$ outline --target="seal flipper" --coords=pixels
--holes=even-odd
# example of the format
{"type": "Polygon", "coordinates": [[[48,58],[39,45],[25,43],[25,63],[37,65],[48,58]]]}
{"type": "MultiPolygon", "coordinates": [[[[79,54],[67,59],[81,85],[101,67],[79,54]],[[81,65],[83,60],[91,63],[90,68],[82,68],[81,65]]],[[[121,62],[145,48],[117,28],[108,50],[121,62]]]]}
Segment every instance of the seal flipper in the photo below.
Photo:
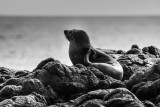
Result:
{"type": "Polygon", "coordinates": [[[108,75],[116,79],[121,80],[123,76],[123,70],[121,66],[120,67],[119,63],[115,63],[117,64],[115,65],[110,64],[101,62],[94,63],[96,62],[91,62],[89,58],[91,54],[91,50],[90,48],[84,57],[84,63],[88,66],[97,68],[99,70],[106,75],[108,75]]]}

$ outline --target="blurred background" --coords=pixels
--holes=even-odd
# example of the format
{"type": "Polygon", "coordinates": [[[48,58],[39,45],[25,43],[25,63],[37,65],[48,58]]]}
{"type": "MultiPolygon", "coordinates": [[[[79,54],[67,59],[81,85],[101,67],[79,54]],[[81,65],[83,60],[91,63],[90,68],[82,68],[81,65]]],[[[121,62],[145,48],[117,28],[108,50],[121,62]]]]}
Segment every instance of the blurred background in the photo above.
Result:
{"type": "Polygon", "coordinates": [[[113,49],[117,50],[120,49],[126,51],[130,48],[132,44],[138,44],[140,48],[147,46],[153,45],[160,48],[160,1],[135,0],[128,2],[128,0],[112,1],[108,0],[91,2],[91,0],[81,1],[81,2],[72,0],[66,1],[49,0],[43,1],[39,0],[31,1],[17,0],[13,1],[5,0],[6,1],[1,0],[0,3],[0,66],[16,69],[20,69],[33,70],[40,61],[45,59],[49,57],[52,57],[62,62],[63,64],[72,65],[68,55],[69,43],[65,37],[63,31],[66,29],[82,29],[86,31],[90,37],[93,47],[96,47],[106,49],[113,49]]]}

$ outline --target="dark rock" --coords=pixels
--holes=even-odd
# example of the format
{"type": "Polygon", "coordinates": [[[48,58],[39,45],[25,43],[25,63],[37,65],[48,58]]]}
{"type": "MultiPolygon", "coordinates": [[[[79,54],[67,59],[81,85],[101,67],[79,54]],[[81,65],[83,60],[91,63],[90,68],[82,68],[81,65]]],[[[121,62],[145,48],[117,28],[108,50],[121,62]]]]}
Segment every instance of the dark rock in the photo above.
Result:
{"type": "Polygon", "coordinates": [[[40,62],[37,66],[33,71],[35,71],[39,69],[41,69],[49,62],[56,62],[54,61],[58,62],[59,62],[59,61],[52,58],[48,58],[40,62]]]}
{"type": "Polygon", "coordinates": [[[27,80],[23,82],[22,87],[21,93],[24,95],[30,94],[34,92],[38,94],[43,95],[46,100],[47,100],[48,104],[52,104],[54,100],[55,100],[57,96],[53,89],[49,86],[48,86],[45,88],[43,84],[37,79],[29,79],[31,80],[27,80]]]}
{"type": "Polygon", "coordinates": [[[133,44],[131,47],[131,49],[140,49],[138,45],[137,44],[133,44]]]}
{"type": "Polygon", "coordinates": [[[159,94],[160,84],[160,79],[159,79],[155,81],[148,81],[144,84],[141,85],[137,90],[135,94],[135,96],[136,94],[138,98],[142,100],[150,100],[150,98],[154,98],[159,94]]]}
{"type": "Polygon", "coordinates": [[[97,107],[101,106],[100,107],[108,106],[106,107],[127,107],[125,106],[132,107],[145,107],[141,101],[132,93],[128,90],[124,88],[119,88],[115,89],[99,90],[97,90],[89,92],[88,93],[81,96],[75,99],[70,101],[74,106],[78,106],[83,105],[88,106],[86,105],[90,106],[92,105],[97,107]]]}
{"type": "Polygon", "coordinates": [[[144,61],[137,56],[139,55],[136,55],[132,54],[134,55],[130,54],[128,55],[123,55],[118,58],[118,61],[123,64],[130,65],[135,64],[140,65],[144,65],[144,61]],[[124,61],[127,61],[129,63],[124,63],[124,61]]]}
{"type": "Polygon", "coordinates": [[[136,93],[136,92],[138,89],[139,88],[147,83],[145,82],[141,82],[139,83],[138,83],[131,88],[131,92],[136,93]]]}
{"type": "Polygon", "coordinates": [[[142,51],[140,49],[134,48],[132,49],[130,49],[130,50],[125,53],[127,54],[142,54],[142,51]]]}
{"type": "Polygon", "coordinates": [[[100,71],[97,69],[93,67],[88,67],[88,69],[94,73],[96,77],[100,79],[100,80],[104,80],[105,79],[105,75],[100,71]]]}
{"type": "Polygon", "coordinates": [[[108,84],[109,82],[109,88],[117,88],[124,87],[122,88],[126,87],[124,83],[122,81],[118,80],[106,75],[105,78],[105,82],[106,80],[108,84]]]}
{"type": "Polygon", "coordinates": [[[156,103],[160,103],[160,95],[157,95],[155,101],[156,103]]]}
{"type": "Polygon", "coordinates": [[[108,89],[110,85],[110,82],[105,80],[100,80],[97,86],[97,89],[108,89]]]}
{"type": "Polygon", "coordinates": [[[96,89],[106,89],[117,88],[121,88],[119,87],[123,88],[126,88],[125,84],[121,81],[119,80],[117,80],[111,77],[106,75],[105,78],[105,80],[100,80],[98,84],[96,89]]]}
{"type": "Polygon", "coordinates": [[[160,57],[160,49],[156,48],[158,47],[152,46],[147,46],[149,47],[145,47],[142,49],[143,53],[148,53],[153,55],[157,57],[160,57]]]}
{"type": "Polygon", "coordinates": [[[126,65],[129,66],[133,64],[131,61],[132,60],[118,60],[122,65],[126,65]]]}
{"type": "Polygon", "coordinates": [[[122,81],[127,80],[132,76],[134,72],[132,70],[129,66],[125,65],[122,65],[123,69],[123,73],[124,71],[122,81]]]}
{"type": "Polygon", "coordinates": [[[144,76],[144,72],[140,71],[141,72],[134,73],[127,82],[126,80],[125,83],[127,87],[127,88],[131,90],[132,87],[137,84],[141,82],[144,76]]]}
{"type": "Polygon", "coordinates": [[[160,62],[160,58],[148,58],[144,60],[145,63],[151,66],[155,64],[156,63],[160,62]]]}
{"type": "Polygon", "coordinates": [[[84,104],[82,105],[85,107],[106,107],[101,104],[102,100],[96,100],[98,99],[94,100],[88,101],[84,104]]]}
{"type": "Polygon", "coordinates": [[[14,101],[10,99],[5,99],[7,100],[2,100],[4,101],[0,102],[0,107],[15,107],[13,105],[16,103],[14,101]]]}
{"type": "Polygon", "coordinates": [[[8,85],[4,87],[0,90],[0,94],[1,100],[8,98],[11,98],[13,96],[19,95],[22,88],[21,86],[9,85],[8,85]]]}
{"type": "Polygon", "coordinates": [[[131,49],[126,52],[126,54],[142,54],[142,50],[140,49],[138,45],[134,44],[135,45],[132,45],[131,49]]]}
{"type": "Polygon", "coordinates": [[[118,88],[116,89],[112,89],[108,91],[110,91],[109,94],[106,94],[103,100],[105,101],[102,103],[102,104],[108,107],[145,107],[144,105],[135,95],[125,88],[118,88]]]}
{"type": "Polygon", "coordinates": [[[0,76],[0,83],[1,83],[5,82],[5,78],[0,76]]]}
{"type": "Polygon", "coordinates": [[[139,54],[138,57],[139,58],[143,60],[147,59],[148,56],[144,54],[139,54]]]}
{"type": "Polygon", "coordinates": [[[0,67],[0,74],[3,75],[10,75],[14,72],[4,67],[0,67]]]}
{"type": "Polygon", "coordinates": [[[23,96],[15,96],[10,99],[13,100],[14,104],[11,106],[16,107],[46,107],[47,106],[46,102],[47,103],[45,99],[46,98],[42,98],[44,97],[38,94],[34,93],[29,95],[23,96]]]}
{"type": "Polygon", "coordinates": [[[15,73],[15,77],[21,77],[25,76],[29,74],[29,71],[25,70],[20,70],[22,71],[16,71],[15,73]]]}
{"type": "Polygon", "coordinates": [[[143,101],[143,103],[145,106],[146,107],[156,107],[153,103],[147,100],[143,101]]]}
{"type": "Polygon", "coordinates": [[[37,79],[28,79],[30,80],[25,80],[22,84],[22,91],[21,89],[22,94],[29,94],[33,92],[35,92],[39,94],[42,94],[44,92],[45,88],[43,84],[37,79]]]}
{"type": "Polygon", "coordinates": [[[94,89],[98,83],[99,80],[98,79],[94,74],[93,72],[92,72],[88,69],[82,66],[79,68],[74,66],[70,67],[62,64],[58,62],[58,64],[55,60],[55,62],[49,62],[40,70],[34,72],[38,72],[37,76],[35,77],[38,79],[44,84],[46,85],[50,85],[56,92],[58,92],[63,95],[67,96],[81,92],[87,91],[94,89]]]}
{"type": "Polygon", "coordinates": [[[117,53],[118,54],[124,54],[126,52],[122,50],[118,50],[117,53]]]}
{"type": "Polygon", "coordinates": [[[13,77],[14,77],[14,71],[4,67],[0,67],[0,76],[2,79],[2,81],[4,81],[13,77]]]}
{"type": "Polygon", "coordinates": [[[73,105],[77,106],[81,105],[85,102],[89,100],[89,101],[93,99],[93,100],[96,99],[100,99],[98,100],[102,102],[104,98],[105,95],[110,93],[108,92],[110,91],[104,90],[96,90],[94,91],[88,92],[88,93],[81,96],[75,99],[70,101],[72,104],[73,102],[73,105]]]}
{"type": "MultiPolygon", "coordinates": [[[[153,65],[149,67],[147,68],[149,69],[144,70],[143,73],[143,77],[141,77],[141,81],[138,82],[145,81],[154,81],[160,78],[160,62],[158,62],[153,65]]],[[[135,76],[134,76],[135,78],[137,77],[135,76]]],[[[141,72],[142,74],[142,71],[141,72]]]]}
{"type": "Polygon", "coordinates": [[[21,79],[19,78],[12,78],[10,79],[9,79],[5,82],[2,84],[2,88],[3,87],[7,85],[16,85],[20,83],[21,79]]]}

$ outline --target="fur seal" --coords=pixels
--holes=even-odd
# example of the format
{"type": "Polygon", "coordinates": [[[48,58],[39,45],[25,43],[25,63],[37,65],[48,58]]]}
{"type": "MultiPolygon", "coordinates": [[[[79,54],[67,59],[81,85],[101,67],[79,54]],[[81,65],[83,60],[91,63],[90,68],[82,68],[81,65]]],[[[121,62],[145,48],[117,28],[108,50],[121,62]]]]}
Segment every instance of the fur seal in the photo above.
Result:
{"type": "Polygon", "coordinates": [[[116,79],[117,79],[121,80],[123,76],[123,71],[122,67],[119,63],[119,62],[102,51],[92,47],[88,34],[85,31],[81,30],[73,29],[71,30],[64,30],[64,33],[66,37],[70,43],[69,50],[69,55],[70,59],[73,64],[74,65],[80,63],[86,66],[94,67],[98,69],[105,74],[106,74],[116,79]]]}

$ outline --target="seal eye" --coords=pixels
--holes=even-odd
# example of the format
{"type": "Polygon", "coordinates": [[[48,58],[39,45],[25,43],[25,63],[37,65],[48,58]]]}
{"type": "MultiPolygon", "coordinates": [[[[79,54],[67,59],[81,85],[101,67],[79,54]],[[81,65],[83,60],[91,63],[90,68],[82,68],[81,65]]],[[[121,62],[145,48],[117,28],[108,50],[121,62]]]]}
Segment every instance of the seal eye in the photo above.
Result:
{"type": "Polygon", "coordinates": [[[68,31],[68,35],[71,35],[72,33],[72,31],[68,31]]]}

